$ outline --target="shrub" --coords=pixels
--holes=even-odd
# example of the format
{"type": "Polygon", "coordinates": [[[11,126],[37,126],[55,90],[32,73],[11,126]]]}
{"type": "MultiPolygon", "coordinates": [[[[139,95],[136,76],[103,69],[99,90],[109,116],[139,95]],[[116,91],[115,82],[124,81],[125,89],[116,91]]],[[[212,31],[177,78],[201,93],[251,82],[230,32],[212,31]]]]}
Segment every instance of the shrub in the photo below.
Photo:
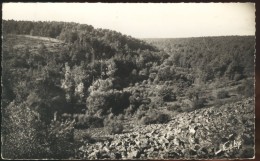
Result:
{"type": "Polygon", "coordinates": [[[166,123],[170,121],[170,116],[168,114],[160,113],[157,117],[155,121],[156,123],[160,123],[161,124],[166,123]]]}
{"type": "Polygon", "coordinates": [[[5,116],[9,123],[5,125],[5,134],[1,137],[3,137],[3,157],[11,159],[40,159],[47,158],[66,159],[70,157],[74,156],[74,122],[67,122],[63,123],[57,122],[52,122],[48,125],[43,124],[38,117],[36,112],[28,108],[26,104],[21,104],[17,107],[15,104],[11,103],[5,116]]]}
{"type": "Polygon", "coordinates": [[[123,114],[119,114],[116,118],[121,121],[124,120],[124,115],[123,114]]]}
{"type": "Polygon", "coordinates": [[[94,128],[103,127],[104,126],[103,121],[103,119],[98,117],[92,116],[88,116],[87,118],[86,116],[85,122],[90,128],[94,128]]]}
{"type": "Polygon", "coordinates": [[[145,112],[143,111],[139,111],[138,109],[137,114],[137,119],[140,120],[144,115],[145,117],[145,112]]]}
{"type": "Polygon", "coordinates": [[[217,93],[217,98],[220,99],[221,99],[229,97],[229,95],[228,91],[222,90],[217,93]]]}
{"type": "Polygon", "coordinates": [[[147,116],[143,116],[140,121],[140,124],[146,125],[154,123],[153,122],[153,121],[151,117],[147,116]]]}
{"type": "Polygon", "coordinates": [[[91,93],[89,97],[87,99],[87,107],[90,114],[101,116],[109,114],[111,112],[115,114],[117,115],[118,114],[122,113],[129,105],[130,104],[129,99],[130,93],[128,92],[123,92],[115,90],[114,91],[110,90],[111,91],[103,92],[95,91],[91,93]]]}
{"type": "Polygon", "coordinates": [[[103,121],[103,119],[96,116],[90,116],[81,114],[77,117],[78,122],[76,122],[75,127],[75,128],[79,129],[94,128],[102,127],[104,126],[103,121]]]}
{"type": "Polygon", "coordinates": [[[187,106],[189,105],[183,105],[185,106],[181,106],[181,111],[184,112],[190,112],[194,110],[193,107],[187,106]]]}
{"type": "Polygon", "coordinates": [[[47,144],[49,147],[50,150],[48,158],[49,157],[56,159],[65,159],[71,157],[75,155],[74,152],[75,147],[74,146],[74,122],[69,122],[61,123],[57,121],[54,121],[56,122],[52,122],[48,127],[47,136],[47,144]]]}
{"type": "Polygon", "coordinates": [[[7,108],[4,115],[1,116],[5,117],[1,120],[3,121],[2,128],[2,134],[1,132],[2,140],[2,157],[8,159],[20,159],[43,158],[46,153],[45,148],[41,144],[42,139],[41,135],[42,129],[45,129],[44,125],[41,123],[33,111],[26,107],[25,104],[16,105],[12,101],[7,108]]]}
{"type": "Polygon", "coordinates": [[[238,93],[247,97],[251,97],[254,96],[254,91],[255,93],[254,88],[254,80],[246,80],[242,83],[243,84],[237,87],[237,91],[238,93]]]}
{"type": "Polygon", "coordinates": [[[89,143],[95,143],[96,140],[90,135],[92,134],[86,133],[82,136],[83,141],[86,143],[86,142],[89,143]]]}
{"type": "Polygon", "coordinates": [[[195,100],[194,100],[192,104],[192,107],[195,109],[199,109],[205,106],[206,100],[204,98],[200,98],[195,100]]]}
{"type": "Polygon", "coordinates": [[[176,100],[176,96],[174,92],[173,94],[173,89],[166,87],[168,86],[164,86],[158,91],[158,95],[162,98],[162,100],[167,102],[168,101],[175,101],[176,100]]]}
{"type": "Polygon", "coordinates": [[[124,128],[121,122],[113,122],[111,123],[107,126],[107,130],[109,134],[118,134],[122,133],[124,128]]]}
{"type": "Polygon", "coordinates": [[[169,106],[168,105],[167,110],[171,111],[175,111],[180,112],[181,108],[182,107],[178,104],[173,104],[175,105],[169,106]]]}
{"type": "Polygon", "coordinates": [[[148,116],[143,116],[140,121],[140,123],[145,125],[152,124],[161,124],[166,123],[170,121],[170,116],[168,114],[160,113],[158,115],[158,113],[154,111],[149,113],[148,112],[148,116]]]}
{"type": "Polygon", "coordinates": [[[236,73],[234,76],[234,80],[237,81],[238,81],[242,79],[243,79],[243,75],[241,74],[236,73]]]}

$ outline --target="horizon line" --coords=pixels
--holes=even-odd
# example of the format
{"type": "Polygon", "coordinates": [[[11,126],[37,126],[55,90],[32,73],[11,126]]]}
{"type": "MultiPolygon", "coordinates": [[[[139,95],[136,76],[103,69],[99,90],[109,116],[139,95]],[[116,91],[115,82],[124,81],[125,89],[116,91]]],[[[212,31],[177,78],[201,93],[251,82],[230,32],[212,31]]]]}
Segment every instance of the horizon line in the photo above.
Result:
{"type": "Polygon", "coordinates": [[[142,39],[140,40],[147,39],[176,39],[180,38],[178,39],[185,38],[193,38],[210,37],[219,37],[236,36],[252,36],[256,37],[256,34],[252,35],[242,35],[244,34],[240,35],[239,34],[235,35],[216,35],[200,36],[191,36],[175,37],[147,37],[143,38],[145,37],[140,38],[142,37],[137,37],[124,33],[123,33],[120,31],[118,31],[114,29],[104,28],[100,27],[96,27],[91,24],[83,23],[72,21],[63,21],[47,20],[25,20],[9,19],[2,19],[2,21],[7,21],[11,20],[16,21],[21,21],[38,22],[52,22],[69,23],[75,23],[81,25],[87,25],[91,26],[95,29],[110,30],[118,32],[122,34],[122,35],[129,36],[136,39],[142,39]]]}

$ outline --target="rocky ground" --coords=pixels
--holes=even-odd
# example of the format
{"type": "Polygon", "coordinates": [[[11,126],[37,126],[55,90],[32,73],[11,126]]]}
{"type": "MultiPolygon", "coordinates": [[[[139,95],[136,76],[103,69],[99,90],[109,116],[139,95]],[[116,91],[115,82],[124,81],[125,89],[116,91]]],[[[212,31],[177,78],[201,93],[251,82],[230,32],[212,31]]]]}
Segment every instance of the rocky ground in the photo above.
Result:
{"type": "Polygon", "coordinates": [[[82,159],[181,159],[185,158],[190,159],[194,158],[198,159],[217,158],[254,158],[254,100],[249,98],[238,102],[224,105],[220,107],[213,107],[201,109],[188,113],[180,113],[167,124],[139,125],[135,125],[133,132],[121,134],[117,134],[112,136],[107,136],[107,139],[101,140],[94,143],[85,142],[83,146],[79,150],[78,157],[82,159]]]}

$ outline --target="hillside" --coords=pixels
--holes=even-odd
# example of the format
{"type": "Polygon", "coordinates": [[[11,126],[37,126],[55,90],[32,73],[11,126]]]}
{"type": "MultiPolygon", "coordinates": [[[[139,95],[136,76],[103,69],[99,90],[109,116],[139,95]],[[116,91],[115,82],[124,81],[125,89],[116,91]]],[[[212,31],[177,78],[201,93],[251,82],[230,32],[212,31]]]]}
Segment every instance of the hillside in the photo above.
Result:
{"type": "Polygon", "coordinates": [[[217,37],[205,37],[189,38],[155,39],[143,39],[147,42],[163,50],[171,56],[166,62],[171,63],[178,67],[197,69],[202,72],[201,76],[203,81],[208,81],[213,79],[227,76],[231,79],[240,79],[244,76],[253,76],[254,67],[251,65],[254,64],[254,56],[255,50],[254,46],[255,38],[254,36],[221,36],[217,37]]]}
{"type": "Polygon", "coordinates": [[[255,41],[253,36],[210,37],[200,38],[139,40],[114,31],[103,29],[96,29],[89,25],[59,22],[39,22],[3,20],[2,75],[2,119],[3,155],[7,158],[13,158],[94,159],[105,157],[114,158],[172,158],[176,159],[181,157],[190,158],[220,158],[252,157],[254,118],[254,52],[255,41]],[[215,138],[223,138],[226,147],[230,142],[231,151],[221,150],[219,142],[215,138]],[[127,150],[119,141],[131,144],[127,150]],[[235,141],[241,143],[239,148],[232,147],[235,141]],[[172,130],[173,134],[168,134],[164,129],[172,130]],[[234,120],[238,121],[235,126],[230,126],[234,120]],[[180,141],[183,145],[177,145],[176,140],[180,141]],[[192,135],[197,139],[191,141],[192,135]],[[148,136],[153,140],[147,141],[148,136]],[[106,152],[101,150],[101,145],[106,152]],[[169,135],[175,135],[171,139],[169,135]],[[202,141],[206,139],[210,142],[202,141]]]}
{"type": "Polygon", "coordinates": [[[144,126],[135,126],[132,132],[123,134],[109,135],[107,141],[98,141],[94,144],[86,140],[84,145],[80,149],[78,158],[91,159],[159,159],[157,158],[166,159],[193,159],[232,158],[249,158],[253,156],[254,134],[254,100],[250,99],[243,99],[245,100],[230,104],[226,104],[218,108],[212,107],[204,109],[200,109],[189,113],[180,114],[171,119],[171,121],[166,124],[155,124],[144,126]]]}

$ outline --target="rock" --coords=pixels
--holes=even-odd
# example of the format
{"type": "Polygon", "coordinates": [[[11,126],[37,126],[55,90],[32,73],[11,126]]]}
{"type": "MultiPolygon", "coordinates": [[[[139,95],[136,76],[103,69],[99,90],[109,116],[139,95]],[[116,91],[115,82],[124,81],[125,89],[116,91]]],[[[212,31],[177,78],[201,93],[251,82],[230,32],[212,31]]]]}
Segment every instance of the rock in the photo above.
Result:
{"type": "Polygon", "coordinates": [[[136,134],[131,134],[130,137],[134,139],[139,135],[136,134]]]}
{"type": "Polygon", "coordinates": [[[199,142],[199,140],[197,138],[193,137],[189,137],[189,142],[192,144],[198,144],[199,142]]]}
{"type": "Polygon", "coordinates": [[[88,157],[96,159],[100,159],[101,155],[99,151],[95,151],[91,153],[90,153],[88,157]]]}
{"type": "Polygon", "coordinates": [[[244,134],[243,136],[242,134],[242,139],[244,144],[247,145],[254,145],[254,139],[252,136],[251,138],[249,134],[244,134]]]}
{"type": "Polygon", "coordinates": [[[166,133],[166,137],[164,138],[169,139],[174,137],[174,132],[172,131],[170,131],[166,133]]]}
{"type": "Polygon", "coordinates": [[[106,146],[105,147],[104,145],[103,150],[108,153],[110,152],[110,149],[106,146]]]}
{"type": "Polygon", "coordinates": [[[154,158],[157,158],[158,160],[158,156],[159,152],[155,151],[153,152],[152,152],[148,154],[148,158],[152,158],[150,159],[154,158]]]}
{"type": "Polygon", "coordinates": [[[136,149],[137,150],[134,150],[130,152],[129,152],[127,157],[131,159],[141,158],[140,157],[140,151],[136,149]]]}
{"type": "Polygon", "coordinates": [[[201,148],[198,144],[194,146],[194,150],[197,151],[201,148]]]}
{"type": "Polygon", "coordinates": [[[168,147],[169,143],[163,143],[162,146],[164,149],[168,147]]]}
{"type": "Polygon", "coordinates": [[[176,138],[175,137],[173,141],[174,145],[179,146],[180,144],[180,139],[176,138]]]}
{"type": "Polygon", "coordinates": [[[179,153],[174,151],[170,151],[169,153],[168,151],[168,158],[174,158],[174,159],[179,157],[181,155],[179,153]]]}
{"type": "Polygon", "coordinates": [[[141,154],[140,157],[140,159],[146,159],[147,157],[147,155],[145,154],[141,154]]]}
{"type": "Polygon", "coordinates": [[[122,159],[126,159],[127,157],[127,153],[128,152],[124,151],[122,152],[121,153],[122,159]]]}
{"type": "Polygon", "coordinates": [[[195,132],[194,128],[190,128],[189,130],[190,134],[195,134],[196,130],[195,132]]]}
{"type": "Polygon", "coordinates": [[[193,149],[190,149],[189,152],[190,155],[196,155],[197,153],[197,151],[193,149]]]}
{"type": "Polygon", "coordinates": [[[204,147],[203,147],[199,149],[198,152],[199,153],[201,154],[199,155],[207,155],[208,154],[208,150],[204,147]]]}
{"type": "Polygon", "coordinates": [[[100,159],[110,159],[112,157],[107,153],[101,153],[100,159]]]}
{"type": "Polygon", "coordinates": [[[117,153],[112,153],[110,157],[112,158],[110,159],[121,159],[122,157],[122,155],[120,153],[116,152],[117,153]]]}
{"type": "Polygon", "coordinates": [[[154,151],[154,147],[152,147],[148,149],[145,151],[152,152],[154,151]]]}

